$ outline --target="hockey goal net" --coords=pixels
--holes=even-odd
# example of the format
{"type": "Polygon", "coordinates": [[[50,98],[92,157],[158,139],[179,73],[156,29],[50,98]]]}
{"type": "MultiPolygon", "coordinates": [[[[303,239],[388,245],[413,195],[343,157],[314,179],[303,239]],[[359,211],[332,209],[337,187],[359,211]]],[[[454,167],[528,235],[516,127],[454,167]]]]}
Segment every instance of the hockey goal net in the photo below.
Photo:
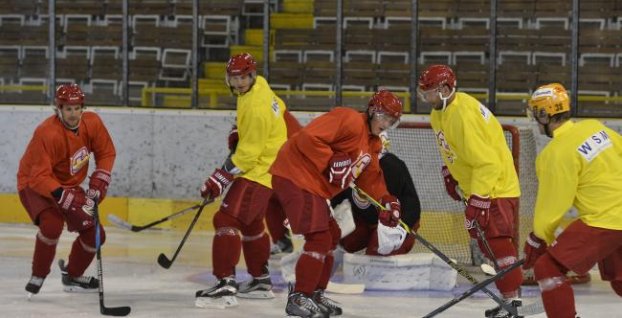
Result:
{"type": "MultiPolygon", "coordinates": [[[[464,228],[464,204],[453,200],[447,195],[440,172],[442,164],[434,132],[429,123],[402,123],[398,128],[388,132],[391,142],[390,151],[394,153],[406,163],[416,187],[422,206],[421,227],[418,233],[428,240],[449,257],[465,265],[478,265],[483,262],[483,258],[475,242],[471,240],[467,232],[464,228]]],[[[516,243],[522,253],[522,243],[531,230],[533,218],[533,210],[537,188],[537,180],[535,174],[536,143],[533,132],[529,129],[522,129],[509,125],[503,125],[504,135],[513,155],[516,169],[519,173],[519,179],[521,187],[520,211],[515,220],[519,238],[516,243]]],[[[427,249],[421,244],[415,244],[413,253],[430,253],[427,249]]]]}

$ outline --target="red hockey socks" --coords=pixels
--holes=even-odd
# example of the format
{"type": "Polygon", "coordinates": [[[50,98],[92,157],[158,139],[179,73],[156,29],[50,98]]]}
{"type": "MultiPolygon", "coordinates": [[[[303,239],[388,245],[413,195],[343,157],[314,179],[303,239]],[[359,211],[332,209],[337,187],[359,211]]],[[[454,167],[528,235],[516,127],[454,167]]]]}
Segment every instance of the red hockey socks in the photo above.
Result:
{"type": "MultiPolygon", "coordinates": [[[[490,247],[495,255],[496,261],[500,268],[501,269],[507,268],[517,261],[517,252],[511,240],[507,238],[495,238],[488,240],[490,247]]],[[[496,286],[504,297],[505,298],[512,298],[518,296],[518,291],[521,285],[523,279],[522,275],[522,271],[519,267],[510,272],[502,278],[495,282],[496,286]]]]}
{"type": "Polygon", "coordinates": [[[32,275],[45,278],[50,272],[50,268],[55,256],[56,248],[59,238],[63,230],[64,220],[60,214],[51,209],[43,210],[39,215],[39,231],[36,236],[35,249],[34,249],[32,265],[32,275]]]}
{"type": "Polygon", "coordinates": [[[331,235],[329,231],[322,231],[306,234],[305,235],[305,239],[304,250],[297,263],[295,271],[296,275],[296,283],[294,291],[297,292],[301,292],[308,296],[309,296],[314,292],[318,285],[320,277],[324,270],[324,264],[326,257],[331,245],[331,235]]]}
{"type": "MultiPolygon", "coordinates": [[[[96,228],[92,227],[80,232],[79,236],[73,242],[67,265],[67,272],[70,277],[79,277],[83,275],[85,271],[91,263],[96,253],[96,246],[95,242],[96,228]]],[[[100,225],[100,246],[104,244],[105,240],[105,232],[102,225],[100,225]]]]}
{"type": "Polygon", "coordinates": [[[541,290],[543,303],[548,317],[555,318],[574,318],[576,314],[574,296],[572,288],[564,273],[562,273],[563,266],[555,261],[547,252],[536,261],[534,268],[535,279],[537,280],[541,290]]]}

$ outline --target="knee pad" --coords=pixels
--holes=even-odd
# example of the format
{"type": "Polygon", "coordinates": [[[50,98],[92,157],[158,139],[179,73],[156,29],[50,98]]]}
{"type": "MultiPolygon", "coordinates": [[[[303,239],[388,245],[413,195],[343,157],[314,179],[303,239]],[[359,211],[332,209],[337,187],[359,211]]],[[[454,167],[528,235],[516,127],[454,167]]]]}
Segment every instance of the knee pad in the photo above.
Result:
{"type": "Polygon", "coordinates": [[[610,283],[612,288],[616,293],[618,295],[621,297],[622,297],[622,281],[611,281],[611,283],[610,283]]]}
{"type": "MultiPolygon", "coordinates": [[[[488,241],[491,249],[496,257],[495,262],[502,268],[507,267],[511,265],[517,261],[517,252],[511,240],[507,238],[493,238],[488,241]]],[[[482,248],[483,243],[478,240],[479,245],[481,250],[487,255],[486,247],[482,248]]]]}
{"type": "Polygon", "coordinates": [[[534,275],[537,282],[542,292],[549,291],[559,287],[565,283],[567,284],[565,274],[568,271],[560,264],[556,261],[547,253],[546,253],[539,257],[535,264],[534,269],[534,275]]]}
{"type": "Polygon", "coordinates": [[[314,252],[322,255],[326,255],[331,249],[332,236],[328,230],[323,231],[305,234],[305,238],[304,251],[307,252],[314,252]]]}
{"type": "MultiPolygon", "coordinates": [[[[96,227],[93,226],[87,229],[83,230],[79,232],[79,237],[80,241],[85,249],[86,250],[96,250],[96,227]]],[[[102,246],[106,239],[106,234],[104,228],[99,224],[100,229],[99,233],[100,237],[100,246],[102,246]]]]}
{"type": "Polygon", "coordinates": [[[62,233],[64,225],[64,220],[55,210],[51,209],[46,209],[40,213],[39,218],[39,233],[36,235],[44,242],[48,242],[57,241],[53,243],[54,245],[57,242],[62,233]]]}

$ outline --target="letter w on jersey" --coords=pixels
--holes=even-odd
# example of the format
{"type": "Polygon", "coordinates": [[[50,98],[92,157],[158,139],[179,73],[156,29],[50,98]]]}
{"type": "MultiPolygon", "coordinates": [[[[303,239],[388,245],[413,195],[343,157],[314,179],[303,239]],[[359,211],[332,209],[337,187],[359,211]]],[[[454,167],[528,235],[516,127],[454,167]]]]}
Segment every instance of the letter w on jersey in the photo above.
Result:
{"type": "Polygon", "coordinates": [[[577,150],[588,162],[592,161],[595,157],[603,151],[612,146],[611,140],[607,134],[604,130],[599,132],[592,135],[585,140],[577,149],[577,150]]]}

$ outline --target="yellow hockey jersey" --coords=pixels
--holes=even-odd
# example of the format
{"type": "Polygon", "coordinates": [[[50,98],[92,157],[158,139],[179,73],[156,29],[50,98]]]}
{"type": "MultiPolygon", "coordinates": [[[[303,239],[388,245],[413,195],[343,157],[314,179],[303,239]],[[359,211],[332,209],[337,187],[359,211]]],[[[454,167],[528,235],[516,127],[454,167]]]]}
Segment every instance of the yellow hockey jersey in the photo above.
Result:
{"type": "Polygon", "coordinates": [[[255,83],[249,91],[237,98],[237,123],[239,139],[236,150],[231,159],[235,166],[242,170],[240,177],[257,182],[271,189],[271,175],[268,171],[282,145],[287,140],[287,130],[283,115],[286,108],[285,103],[272,91],[267,82],[262,76],[257,76],[255,83]]]}
{"type": "Polygon", "coordinates": [[[501,125],[493,114],[477,100],[469,95],[461,92],[456,92],[454,100],[443,110],[431,110],[431,124],[435,134],[438,148],[444,163],[458,183],[466,198],[473,194],[494,198],[505,197],[520,197],[520,186],[510,150],[505,139],[501,125]]]}
{"type": "Polygon", "coordinates": [[[574,205],[578,211],[579,218],[589,226],[608,229],[622,230],[622,137],[596,120],[586,120],[576,123],[569,121],[563,124],[553,132],[553,138],[536,158],[536,171],[539,183],[534,219],[534,234],[549,244],[553,243],[555,231],[570,207],[574,205]]]}

